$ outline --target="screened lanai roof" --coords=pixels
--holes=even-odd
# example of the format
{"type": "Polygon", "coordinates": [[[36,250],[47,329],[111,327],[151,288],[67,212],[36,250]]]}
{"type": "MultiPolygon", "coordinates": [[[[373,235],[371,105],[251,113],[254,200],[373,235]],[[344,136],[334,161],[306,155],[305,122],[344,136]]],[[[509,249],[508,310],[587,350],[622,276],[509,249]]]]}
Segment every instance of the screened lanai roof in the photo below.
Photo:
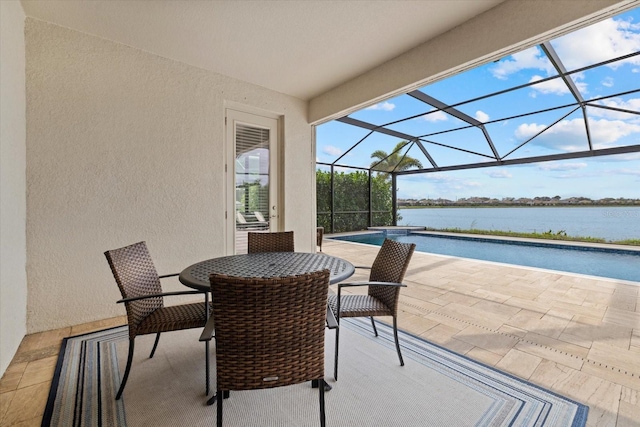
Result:
{"type": "Polygon", "coordinates": [[[318,165],[345,166],[384,171],[389,162],[370,156],[377,150],[400,159],[406,156],[418,160],[420,164],[389,170],[400,175],[475,168],[640,152],[640,7],[622,14],[484,65],[433,83],[317,127],[318,165]],[[398,149],[400,141],[409,142],[398,149]]]}

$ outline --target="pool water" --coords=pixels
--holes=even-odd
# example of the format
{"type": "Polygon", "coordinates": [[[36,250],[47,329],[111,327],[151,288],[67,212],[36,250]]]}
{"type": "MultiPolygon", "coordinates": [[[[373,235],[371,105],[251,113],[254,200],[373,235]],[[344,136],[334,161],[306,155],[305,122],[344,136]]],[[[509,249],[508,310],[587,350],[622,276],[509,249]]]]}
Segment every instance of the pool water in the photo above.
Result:
{"type": "MultiPolygon", "coordinates": [[[[592,248],[541,243],[517,242],[499,240],[453,236],[430,236],[418,234],[387,234],[386,238],[406,243],[416,243],[416,251],[445,255],[534,267],[618,279],[640,282],[640,251],[592,248]]],[[[380,246],[385,238],[385,233],[331,237],[334,239],[343,240],[380,246]]]]}

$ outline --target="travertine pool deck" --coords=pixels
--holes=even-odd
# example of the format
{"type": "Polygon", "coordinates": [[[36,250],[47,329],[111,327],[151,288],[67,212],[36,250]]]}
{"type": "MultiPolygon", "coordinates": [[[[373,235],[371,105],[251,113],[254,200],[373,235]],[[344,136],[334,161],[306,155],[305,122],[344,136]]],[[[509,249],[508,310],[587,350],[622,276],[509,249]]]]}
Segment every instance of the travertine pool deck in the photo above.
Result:
{"type": "MultiPolygon", "coordinates": [[[[640,426],[640,283],[602,278],[415,252],[405,277],[406,288],[401,290],[399,327],[457,352],[520,377],[590,406],[587,426],[640,426]]],[[[379,247],[335,240],[324,240],[322,252],[344,258],[356,265],[371,265],[379,247]]],[[[368,270],[359,270],[352,280],[366,279],[368,270]]]]}

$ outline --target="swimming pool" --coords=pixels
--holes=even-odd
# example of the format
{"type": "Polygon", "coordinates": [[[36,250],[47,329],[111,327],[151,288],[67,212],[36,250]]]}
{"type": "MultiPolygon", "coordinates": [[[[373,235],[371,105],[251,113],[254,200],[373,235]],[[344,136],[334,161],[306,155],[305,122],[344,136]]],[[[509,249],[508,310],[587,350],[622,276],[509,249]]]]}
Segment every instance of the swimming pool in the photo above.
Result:
{"type": "Polygon", "coordinates": [[[537,243],[456,236],[440,236],[419,234],[406,231],[402,234],[380,232],[376,233],[329,237],[332,239],[349,241],[380,246],[386,237],[400,242],[415,243],[417,251],[526,266],[611,278],[640,282],[640,251],[562,245],[558,244],[537,243]]]}

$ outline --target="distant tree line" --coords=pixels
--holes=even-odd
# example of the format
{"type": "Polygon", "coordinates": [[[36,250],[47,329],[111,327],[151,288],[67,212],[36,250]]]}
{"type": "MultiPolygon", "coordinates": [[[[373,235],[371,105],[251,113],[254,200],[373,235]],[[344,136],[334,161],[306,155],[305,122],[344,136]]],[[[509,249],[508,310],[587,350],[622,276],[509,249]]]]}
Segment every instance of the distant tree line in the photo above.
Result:
{"type": "Polygon", "coordinates": [[[507,197],[501,199],[485,197],[472,197],[453,200],[442,198],[432,199],[428,198],[422,199],[398,199],[398,207],[426,207],[433,206],[437,207],[448,206],[456,207],[461,206],[497,206],[501,207],[508,206],[640,206],[640,199],[615,198],[592,199],[585,197],[575,197],[563,198],[559,196],[550,197],[544,196],[530,198],[522,197],[523,198],[507,197]]]}

